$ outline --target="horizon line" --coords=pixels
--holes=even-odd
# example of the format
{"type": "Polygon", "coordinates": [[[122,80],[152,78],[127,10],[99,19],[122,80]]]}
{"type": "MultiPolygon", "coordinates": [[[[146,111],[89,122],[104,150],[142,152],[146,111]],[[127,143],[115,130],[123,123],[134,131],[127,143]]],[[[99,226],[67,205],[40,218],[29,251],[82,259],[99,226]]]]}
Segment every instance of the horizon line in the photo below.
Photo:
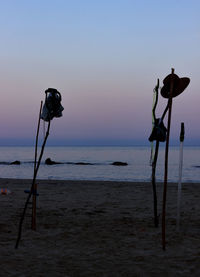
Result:
{"type": "MultiPolygon", "coordinates": [[[[54,140],[50,139],[52,140],[47,141],[46,146],[65,147],[104,147],[132,147],[136,146],[138,147],[147,146],[151,146],[151,142],[149,142],[147,138],[147,140],[129,140],[131,139],[123,140],[54,140]]],[[[0,139],[0,147],[12,147],[10,146],[17,147],[17,146],[21,147],[25,146],[30,147],[34,147],[35,145],[35,141],[28,139],[12,139],[4,140],[0,139]]],[[[200,140],[194,139],[195,140],[190,140],[184,141],[184,146],[194,146],[199,147],[200,145],[200,140]]],[[[170,146],[178,146],[180,145],[180,141],[171,139],[170,142],[170,146]]],[[[163,143],[160,143],[160,148],[161,147],[165,146],[165,142],[161,142],[163,143]]],[[[41,141],[38,143],[39,148],[41,146],[43,141],[39,140],[41,141]]]]}

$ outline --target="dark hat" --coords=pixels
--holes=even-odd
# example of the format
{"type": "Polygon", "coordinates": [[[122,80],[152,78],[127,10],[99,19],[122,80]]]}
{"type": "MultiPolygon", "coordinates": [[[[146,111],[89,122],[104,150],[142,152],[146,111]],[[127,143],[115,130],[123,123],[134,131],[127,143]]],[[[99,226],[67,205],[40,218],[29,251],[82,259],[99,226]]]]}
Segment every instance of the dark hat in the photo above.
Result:
{"type": "Polygon", "coordinates": [[[170,86],[172,80],[173,82],[173,87],[172,96],[173,98],[177,96],[182,93],[189,84],[190,83],[190,79],[186,77],[180,78],[175,74],[169,74],[163,81],[164,86],[162,87],[161,91],[161,95],[165,98],[169,98],[170,92],[170,86]]]}

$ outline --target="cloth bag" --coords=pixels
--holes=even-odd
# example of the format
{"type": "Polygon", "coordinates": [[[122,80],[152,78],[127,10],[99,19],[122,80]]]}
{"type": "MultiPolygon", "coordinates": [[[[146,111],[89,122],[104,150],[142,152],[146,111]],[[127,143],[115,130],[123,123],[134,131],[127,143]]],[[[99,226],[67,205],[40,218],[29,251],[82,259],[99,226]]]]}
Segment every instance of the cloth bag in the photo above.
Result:
{"type": "Polygon", "coordinates": [[[41,115],[41,119],[42,119],[45,121],[49,121],[53,119],[55,117],[62,117],[62,112],[64,109],[61,103],[62,98],[60,92],[53,88],[50,88],[45,91],[46,96],[45,99],[45,103],[44,103],[41,115]]]}

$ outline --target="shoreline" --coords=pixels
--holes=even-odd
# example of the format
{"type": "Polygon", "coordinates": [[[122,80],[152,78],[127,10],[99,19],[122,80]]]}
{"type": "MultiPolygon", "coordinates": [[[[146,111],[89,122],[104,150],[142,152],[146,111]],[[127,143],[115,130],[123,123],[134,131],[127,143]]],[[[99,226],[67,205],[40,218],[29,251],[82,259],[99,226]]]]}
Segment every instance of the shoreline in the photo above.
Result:
{"type": "MultiPolygon", "coordinates": [[[[81,183],[79,182],[89,184],[87,183],[102,184],[100,183],[109,184],[119,183],[122,184],[150,184],[151,186],[151,181],[137,181],[117,180],[95,180],[87,179],[89,180],[81,179],[66,179],[68,180],[62,179],[37,179],[35,180],[39,183],[57,183],[63,184],[64,183],[68,184],[69,183],[77,183],[77,184],[81,183]]],[[[0,178],[0,185],[1,187],[1,183],[6,183],[6,182],[10,184],[11,180],[13,184],[21,182],[23,183],[27,183],[27,182],[31,184],[32,180],[33,179],[25,178],[0,178]]],[[[188,181],[184,182],[183,180],[182,184],[185,185],[200,185],[200,182],[194,181],[188,181]]],[[[168,185],[177,185],[178,187],[178,182],[170,182],[172,181],[168,182],[168,185]]],[[[159,186],[163,184],[165,182],[163,181],[159,181],[155,183],[159,186]]]]}
{"type": "Polygon", "coordinates": [[[160,223],[158,228],[154,228],[153,215],[153,196],[151,183],[147,182],[93,181],[37,180],[38,187],[36,231],[30,230],[31,212],[30,208],[27,212],[23,226],[22,237],[18,249],[14,249],[20,217],[27,195],[23,191],[30,188],[32,179],[4,179],[0,178],[0,187],[7,187],[12,193],[8,195],[0,195],[0,230],[1,234],[0,245],[0,258],[3,265],[1,272],[2,276],[64,276],[69,277],[120,276],[199,276],[200,272],[199,266],[200,260],[200,254],[199,250],[200,242],[199,232],[200,228],[200,209],[199,205],[200,189],[200,183],[189,183],[183,185],[181,207],[180,231],[176,232],[177,187],[177,183],[169,183],[167,193],[166,228],[166,251],[162,251],[161,238],[161,222],[163,183],[157,183],[158,203],[158,212],[160,216],[160,223]]]}

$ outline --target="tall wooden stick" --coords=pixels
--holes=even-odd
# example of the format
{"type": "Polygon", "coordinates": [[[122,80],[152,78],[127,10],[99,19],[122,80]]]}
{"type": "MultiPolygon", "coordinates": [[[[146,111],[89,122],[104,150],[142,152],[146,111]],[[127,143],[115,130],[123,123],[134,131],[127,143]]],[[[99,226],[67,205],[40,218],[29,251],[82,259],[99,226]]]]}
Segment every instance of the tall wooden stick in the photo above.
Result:
{"type": "MultiPolygon", "coordinates": [[[[152,165],[152,183],[154,199],[154,223],[155,227],[158,227],[159,223],[159,220],[157,212],[157,200],[156,183],[156,176],[155,178],[156,172],[156,168],[158,155],[159,147],[159,142],[157,139],[156,144],[154,158],[152,165]]],[[[163,121],[165,116],[167,112],[169,107],[169,103],[168,103],[162,115],[161,120],[162,121],[163,121]]]]}
{"type": "Polygon", "coordinates": [[[154,223],[155,227],[158,227],[159,221],[158,222],[157,206],[157,199],[156,182],[156,176],[155,178],[156,171],[156,167],[158,154],[159,146],[159,140],[156,140],[156,144],[154,157],[152,165],[152,186],[153,190],[154,204],[154,223]]]}
{"type": "Polygon", "coordinates": [[[165,236],[166,236],[165,232],[166,226],[165,222],[166,220],[166,199],[167,191],[168,173],[168,156],[169,144],[170,130],[171,120],[172,104],[173,88],[174,84],[173,83],[173,78],[174,70],[172,67],[171,73],[170,92],[168,102],[169,111],[168,112],[168,116],[167,135],[166,139],[165,156],[165,162],[164,179],[164,183],[163,200],[162,219],[162,246],[164,251],[166,248],[166,241],[165,236]]]}
{"type": "Polygon", "coordinates": [[[183,149],[184,135],[185,131],[184,130],[184,124],[182,121],[181,125],[180,140],[180,144],[179,161],[179,175],[178,188],[177,205],[177,221],[176,230],[179,231],[180,223],[180,214],[181,198],[182,182],[182,175],[183,159],[183,149]]]}
{"type": "Polygon", "coordinates": [[[37,184],[33,184],[32,200],[32,215],[31,228],[32,230],[36,230],[36,206],[37,190],[37,184]]]}
{"type": "Polygon", "coordinates": [[[165,109],[161,118],[162,122],[163,121],[166,114],[169,108],[169,100],[165,109]]]}
{"type": "Polygon", "coordinates": [[[35,152],[34,167],[34,173],[36,169],[37,157],[37,153],[38,141],[39,133],[41,118],[41,110],[42,112],[43,101],[41,101],[39,114],[38,123],[36,137],[35,148],[35,152]]]}
{"type": "Polygon", "coordinates": [[[35,169],[33,178],[30,192],[29,193],[26,201],[25,204],[22,215],[21,216],[20,222],[19,224],[18,235],[15,247],[17,249],[19,244],[20,238],[21,240],[22,227],[25,216],[26,211],[31,197],[34,190],[35,189],[33,189],[39,168],[43,154],[46,143],[49,133],[50,126],[51,120],[50,122],[49,120],[48,125],[45,138],[44,139],[40,154],[37,165],[35,169]]]}
{"type": "MultiPolygon", "coordinates": [[[[36,206],[37,190],[37,185],[35,184],[33,184],[33,188],[32,201],[32,221],[31,226],[32,230],[36,230],[36,206]]],[[[41,102],[39,114],[37,130],[36,136],[35,151],[34,169],[34,173],[36,169],[37,159],[37,153],[38,141],[40,126],[41,118],[41,114],[43,102],[42,100],[41,102]]]]}
{"type": "MultiPolygon", "coordinates": [[[[154,206],[154,223],[155,227],[158,227],[158,223],[157,206],[157,199],[156,182],[156,176],[155,178],[156,170],[157,161],[159,146],[159,140],[156,140],[156,144],[154,157],[152,165],[152,186],[153,190],[154,206]]],[[[155,110],[157,105],[158,99],[159,79],[158,78],[157,83],[157,84],[155,88],[156,98],[154,106],[152,112],[153,114],[154,124],[156,119],[155,110]]]]}

